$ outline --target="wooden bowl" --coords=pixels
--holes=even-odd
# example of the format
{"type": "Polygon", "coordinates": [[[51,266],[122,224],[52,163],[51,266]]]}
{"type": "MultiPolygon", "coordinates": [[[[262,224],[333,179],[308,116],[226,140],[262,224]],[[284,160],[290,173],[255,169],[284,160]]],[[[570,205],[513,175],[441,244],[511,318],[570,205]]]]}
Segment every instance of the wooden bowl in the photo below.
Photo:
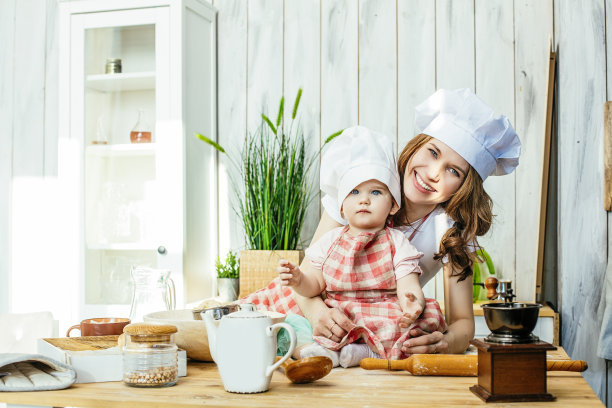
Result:
{"type": "MultiPolygon", "coordinates": [[[[201,361],[213,361],[210,354],[207,331],[204,321],[194,319],[192,309],[176,310],[155,312],[144,316],[144,321],[148,323],[169,324],[176,326],[178,331],[174,336],[175,343],[180,348],[185,350],[188,358],[201,361]]],[[[280,313],[272,312],[262,312],[271,317],[273,324],[284,321],[285,315],[280,313]]],[[[217,325],[220,321],[216,321],[217,325]]]]}

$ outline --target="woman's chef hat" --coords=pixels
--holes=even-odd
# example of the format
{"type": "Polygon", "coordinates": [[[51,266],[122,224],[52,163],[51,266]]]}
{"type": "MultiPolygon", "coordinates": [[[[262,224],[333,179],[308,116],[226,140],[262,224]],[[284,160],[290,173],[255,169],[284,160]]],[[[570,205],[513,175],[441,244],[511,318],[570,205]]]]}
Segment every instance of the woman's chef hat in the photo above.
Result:
{"type": "Polygon", "coordinates": [[[483,181],[490,175],[502,175],[511,173],[518,164],[521,150],[521,144],[518,136],[506,116],[502,115],[495,117],[493,110],[472,93],[469,89],[448,90],[440,89],[415,108],[415,123],[419,132],[440,140],[461,155],[479,174],[483,181]]]}
{"type": "Polygon", "coordinates": [[[395,149],[392,142],[384,135],[361,126],[355,126],[344,130],[341,134],[332,140],[322,155],[320,173],[320,187],[323,192],[336,200],[339,212],[344,200],[353,189],[364,181],[375,179],[385,184],[388,188],[397,205],[401,207],[401,192],[399,175],[397,169],[395,149]]]}

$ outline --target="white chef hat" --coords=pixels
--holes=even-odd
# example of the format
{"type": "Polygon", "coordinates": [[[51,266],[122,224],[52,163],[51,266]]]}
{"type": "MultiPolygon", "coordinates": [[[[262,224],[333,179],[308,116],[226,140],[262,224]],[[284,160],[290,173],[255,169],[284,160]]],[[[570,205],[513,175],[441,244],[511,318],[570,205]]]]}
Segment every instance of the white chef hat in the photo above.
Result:
{"type": "Polygon", "coordinates": [[[493,110],[472,93],[469,89],[448,90],[440,89],[415,108],[415,124],[419,132],[440,140],[461,155],[479,174],[483,181],[490,175],[502,175],[511,173],[518,164],[521,150],[521,144],[518,136],[506,116],[502,115],[495,117],[493,110]]]}
{"type": "Polygon", "coordinates": [[[320,171],[320,184],[321,190],[335,200],[338,212],[340,212],[343,201],[354,188],[365,181],[375,179],[385,184],[388,188],[397,205],[401,207],[401,194],[399,174],[397,168],[395,149],[392,141],[382,134],[361,126],[355,126],[344,130],[341,134],[331,141],[322,155],[320,171]]]}

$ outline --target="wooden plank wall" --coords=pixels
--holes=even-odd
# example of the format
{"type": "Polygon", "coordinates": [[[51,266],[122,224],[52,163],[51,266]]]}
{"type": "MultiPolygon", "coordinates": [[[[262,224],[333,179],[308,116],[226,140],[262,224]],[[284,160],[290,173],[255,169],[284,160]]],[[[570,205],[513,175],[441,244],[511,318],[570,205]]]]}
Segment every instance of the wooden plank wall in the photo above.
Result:
{"type": "MultiPolygon", "coordinates": [[[[299,86],[304,89],[301,108],[301,124],[312,149],[318,149],[330,133],[359,123],[389,134],[401,148],[413,135],[413,107],[439,87],[470,87],[491,106],[511,119],[524,144],[521,164],[513,176],[488,179],[485,185],[494,200],[495,223],[489,234],[480,241],[490,253],[502,277],[514,280],[519,298],[528,299],[533,294],[539,191],[548,38],[554,35],[559,50],[558,117],[558,198],[558,242],[559,304],[562,308],[562,343],[572,357],[586,359],[591,367],[585,376],[600,395],[603,374],[594,353],[598,329],[595,317],[606,262],[607,220],[601,201],[601,112],[606,96],[606,39],[605,5],[611,0],[435,0],[211,0],[218,11],[218,139],[227,149],[238,150],[247,134],[258,123],[261,110],[267,106],[273,114],[283,92],[290,106],[299,86]]],[[[5,45],[0,67],[0,312],[8,310],[10,274],[11,183],[18,177],[53,177],[57,171],[57,8],[55,0],[35,1],[0,0],[0,40],[5,45]]],[[[220,252],[244,246],[239,219],[231,210],[229,179],[233,173],[226,157],[220,157],[220,252]]],[[[318,221],[320,209],[316,198],[301,236],[307,243],[318,221]]]]}
{"type": "Polygon", "coordinates": [[[12,176],[13,125],[14,109],[13,97],[14,89],[13,74],[14,76],[13,62],[15,58],[14,47],[15,23],[15,2],[11,0],[0,0],[0,39],[5,44],[4,51],[5,58],[1,60],[7,62],[0,62],[0,188],[0,248],[3,248],[0,257],[0,312],[5,312],[9,310],[10,298],[9,290],[10,246],[10,211],[12,176]]]}
{"type": "MultiPolygon", "coordinates": [[[[34,209],[46,202],[48,191],[30,191],[33,185],[52,185],[57,172],[58,98],[57,84],[58,68],[58,17],[56,0],[35,1],[31,0],[22,1],[0,0],[0,39],[3,45],[3,57],[0,61],[0,249],[0,313],[9,310],[12,298],[16,296],[11,290],[15,283],[10,274],[12,260],[11,253],[15,232],[11,217],[14,199],[23,199],[25,195],[15,197],[15,179],[22,180],[19,191],[27,194],[34,209]]],[[[41,246],[49,242],[35,237],[44,235],[30,230],[30,244],[37,241],[41,246]]],[[[24,240],[23,245],[27,247],[28,242],[24,240]]]]}
{"type": "MultiPolygon", "coordinates": [[[[531,227],[538,216],[540,185],[532,180],[542,171],[540,162],[544,114],[545,78],[548,38],[552,36],[552,0],[515,2],[482,0],[340,1],[325,0],[300,2],[276,0],[239,1],[235,0],[213,0],[219,11],[219,142],[231,148],[259,123],[261,109],[274,110],[283,91],[288,102],[292,103],[297,87],[305,89],[301,107],[303,128],[309,141],[318,148],[329,134],[357,123],[387,133],[401,148],[414,134],[413,107],[440,87],[454,88],[469,87],[497,111],[506,114],[516,126],[524,145],[520,171],[506,177],[490,177],[484,185],[494,200],[495,220],[490,232],[480,242],[490,253],[501,276],[514,281],[520,299],[531,299],[534,291],[535,251],[536,235],[531,227]]],[[[220,252],[244,246],[237,215],[230,213],[221,214],[221,225],[231,225],[226,231],[220,231],[220,252]]],[[[312,206],[301,238],[307,244],[318,220],[319,206],[317,198],[312,206]]],[[[219,208],[230,208],[231,192],[222,190],[219,208]]]]}
{"type": "Polygon", "coordinates": [[[601,397],[604,380],[601,374],[605,366],[602,360],[595,355],[600,332],[601,316],[597,316],[598,307],[601,301],[607,254],[607,242],[610,238],[607,226],[607,214],[603,208],[603,106],[606,99],[606,41],[605,2],[596,0],[586,0],[579,2],[568,0],[556,0],[554,4],[555,22],[555,37],[558,50],[557,128],[558,150],[558,248],[557,255],[560,278],[559,292],[561,309],[562,344],[572,358],[587,360],[590,369],[583,375],[601,397]]]}

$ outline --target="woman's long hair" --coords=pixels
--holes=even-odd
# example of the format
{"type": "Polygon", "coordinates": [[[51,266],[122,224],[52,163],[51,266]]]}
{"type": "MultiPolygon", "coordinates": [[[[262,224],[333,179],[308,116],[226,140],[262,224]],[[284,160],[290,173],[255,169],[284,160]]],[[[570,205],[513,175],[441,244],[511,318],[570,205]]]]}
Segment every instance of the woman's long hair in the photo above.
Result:
{"type": "MultiPolygon", "coordinates": [[[[439,251],[434,254],[434,259],[438,260],[447,256],[451,267],[453,276],[459,276],[459,281],[466,279],[472,273],[472,269],[476,256],[474,251],[479,248],[477,237],[485,234],[490,228],[492,221],[492,200],[484,189],[481,176],[470,166],[463,182],[455,194],[446,202],[439,204],[456,223],[445,233],[440,242],[439,251]],[[477,248],[468,248],[468,243],[473,243],[477,248]]],[[[409,141],[401,153],[398,160],[398,168],[402,190],[404,185],[404,177],[406,169],[413,155],[432,138],[424,134],[419,134],[409,141]]],[[[404,225],[408,223],[407,211],[408,200],[402,193],[402,207],[393,217],[394,225],[404,225]]]]}

